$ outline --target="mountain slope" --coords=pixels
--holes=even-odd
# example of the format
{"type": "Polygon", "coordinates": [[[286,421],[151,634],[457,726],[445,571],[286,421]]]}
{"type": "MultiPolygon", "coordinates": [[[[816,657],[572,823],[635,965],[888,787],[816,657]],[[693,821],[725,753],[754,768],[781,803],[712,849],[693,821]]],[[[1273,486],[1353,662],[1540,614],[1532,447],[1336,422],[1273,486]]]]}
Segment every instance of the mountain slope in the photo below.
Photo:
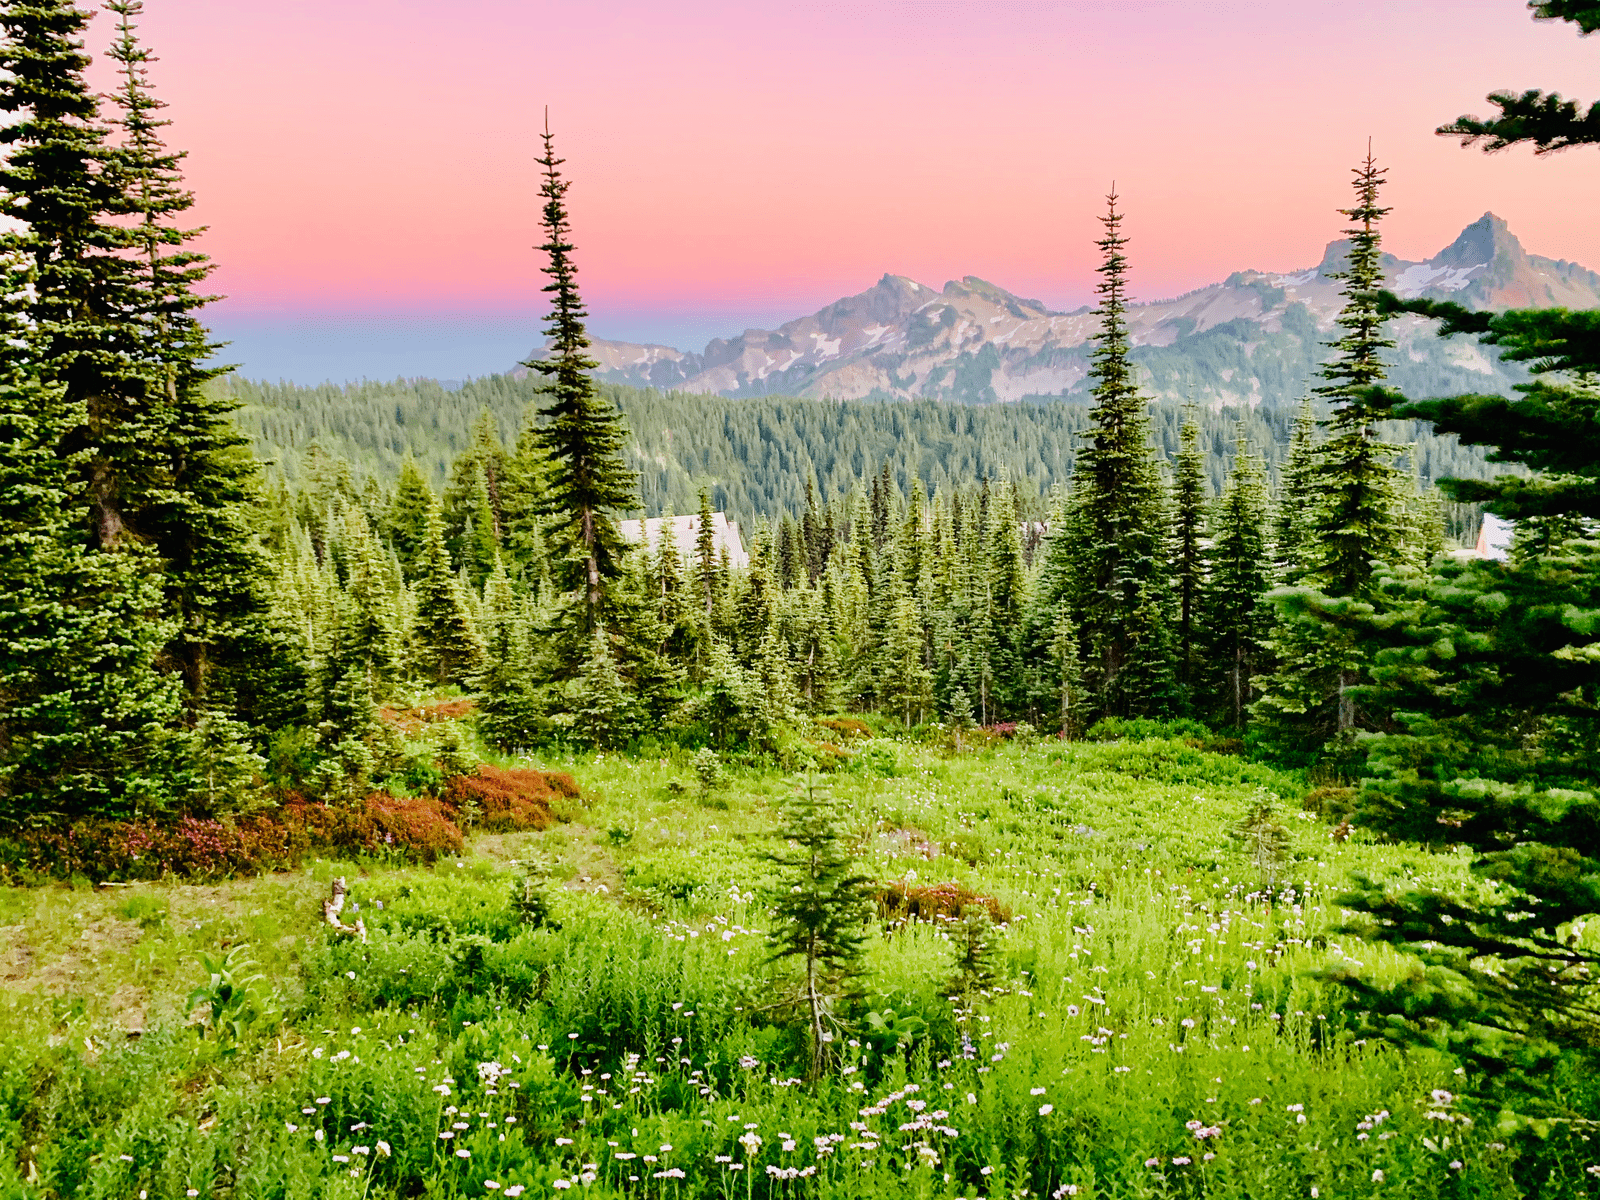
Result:
{"type": "MultiPolygon", "coordinates": [[[[985,403],[1086,392],[1089,344],[1098,324],[1088,308],[1064,314],[970,275],[936,290],[905,277],[887,274],[871,288],[771,330],[751,329],[695,352],[597,339],[598,378],[613,383],[742,397],[776,395],[837,398],[933,398],[985,403]]],[[[1315,382],[1341,303],[1336,273],[1344,263],[1345,242],[1333,242],[1317,266],[1289,274],[1244,271],[1180,297],[1134,306],[1128,314],[1135,350],[1152,397],[1177,400],[1193,397],[1211,405],[1293,401],[1315,382]]],[[[1578,265],[1527,254],[1504,221],[1488,212],[1439,253],[1420,264],[1385,257],[1389,284],[1402,295],[1450,298],[1473,308],[1540,306],[1600,308],[1600,276],[1578,265]]],[[[1466,391],[1503,391],[1523,376],[1468,340],[1441,341],[1424,321],[1405,317],[1393,323],[1392,383],[1415,397],[1466,391]]]]}

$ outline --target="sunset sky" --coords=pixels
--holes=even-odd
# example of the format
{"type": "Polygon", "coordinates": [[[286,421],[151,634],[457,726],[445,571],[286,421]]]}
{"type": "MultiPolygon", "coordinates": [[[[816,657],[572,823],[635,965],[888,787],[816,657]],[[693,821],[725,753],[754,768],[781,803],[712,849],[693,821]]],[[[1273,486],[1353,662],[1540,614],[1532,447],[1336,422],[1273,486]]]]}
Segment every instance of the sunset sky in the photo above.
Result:
{"type": "MultiPolygon", "coordinates": [[[[1581,40],[1570,25],[1532,22],[1521,0],[1305,0],[1265,3],[1056,0],[805,4],[508,0],[281,0],[252,5],[203,0],[149,0],[142,32],[159,58],[152,75],[183,149],[225,301],[211,315],[249,375],[300,378],[488,374],[527,352],[539,335],[536,134],[546,104],[569,175],[581,281],[595,335],[700,348],[708,338],[807,313],[894,271],[934,286],[970,273],[1065,309],[1089,299],[1100,198],[1113,179],[1125,199],[1135,293],[1146,300],[1180,293],[1244,268],[1285,270],[1312,265],[1338,230],[1350,172],[1370,138],[1390,173],[1385,247],[1404,258],[1429,257],[1487,209],[1503,216],[1530,251],[1600,267],[1600,154],[1588,149],[1536,160],[1526,149],[1488,157],[1430,133],[1459,112],[1483,112],[1487,90],[1536,86],[1600,98],[1600,39],[1581,40]]],[[[90,28],[91,50],[111,33],[105,13],[90,28]]]]}

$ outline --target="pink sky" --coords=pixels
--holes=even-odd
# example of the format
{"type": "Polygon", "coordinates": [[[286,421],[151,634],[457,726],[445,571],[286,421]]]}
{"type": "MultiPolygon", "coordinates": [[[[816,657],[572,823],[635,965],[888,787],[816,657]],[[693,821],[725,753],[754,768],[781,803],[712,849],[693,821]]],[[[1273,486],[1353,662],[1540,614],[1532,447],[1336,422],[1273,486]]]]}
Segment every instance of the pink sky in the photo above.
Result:
{"type": "MultiPolygon", "coordinates": [[[[183,148],[231,313],[441,314],[530,312],[538,309],[535,131],[546,103],[569,174],[581,279],[596,333],[694,312],[742,313],[802,314],[894,271],[933,285],[971,273],[1064,308],[1089,299],[1100,199],[1113,177],[1125,199],[1137,297],[1171,296],[1243,268],[1284,270],[1311,265],[1338,231],[1350,170],[1371,138],[1391,177],[1386,247],[1403,257],[1428,257],[1487,209],[1503,215],[1531,251],[1600,267],[1600,152],[1579,150],[1537,161],[1526,149],[1488,158],[1429,132],[1498,87],[1547,87],[1589,99],[1600,96],[1600,40],[1581,41],[1569,25],[1532,22],[1520,0],[1299,0],[1263,3],[1062,0],[805,4],[508,0],[148,0],[143,32],[160,59],[153,74],[183,148]]],[[[93,47],[110,33],[104,14],[90,32],[93,47]]]]}

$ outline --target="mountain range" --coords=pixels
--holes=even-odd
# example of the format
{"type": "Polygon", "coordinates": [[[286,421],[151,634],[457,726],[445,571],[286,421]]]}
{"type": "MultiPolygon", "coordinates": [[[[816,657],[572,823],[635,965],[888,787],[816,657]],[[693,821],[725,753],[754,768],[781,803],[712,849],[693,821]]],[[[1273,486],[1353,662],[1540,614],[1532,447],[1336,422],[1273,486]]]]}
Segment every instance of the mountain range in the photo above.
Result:
{"type": "MultiPolygon", "coordinates": [[[[731,397],[786,395],[822,398],[943,399],[979,403],[1058,398],[1087,393],[1090,349],[1099,323],[1089,307],[1062,313],[971,275],[935,290],[904,276],[886,274],[873,287],[771,330],[751,329],[693,352],[668,347],[596,339],[592,348],[601,381],[731,397]]],[[[1243,271],[1177,298],[1133,305],[1127,313],[1136,361],[1152,398],[1196,401],[1215,406],[1293,401],[1314,385],[1343,302],[1335,275],[1347,261],[1348,242],[1334,241],[1316,266],[1290,273],[1243,271]]],[[[1476,309],[1540,306],[1600,308],[1600,275],[1577,264],[1528,254],[1503,220],[1488,212],[1436,255],[1422,263],[1383,257],[1388,285],[1400,295],[1450,299],[1476,309]]],[[[1439,339],[1428,322],[1408,317],[1391,322],[1390,383],[1413,396],[1505,390],[1525,375],[1469,339],[1439,339]]]]}

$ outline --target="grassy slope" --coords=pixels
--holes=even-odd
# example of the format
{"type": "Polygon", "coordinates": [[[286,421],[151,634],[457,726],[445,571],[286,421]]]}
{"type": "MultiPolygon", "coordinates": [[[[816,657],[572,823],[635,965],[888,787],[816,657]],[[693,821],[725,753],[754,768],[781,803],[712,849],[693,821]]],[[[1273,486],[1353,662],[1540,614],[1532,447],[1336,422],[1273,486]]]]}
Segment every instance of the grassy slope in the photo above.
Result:
{"type": "Polygon", "coordinates": [[[582,1189],[605,1195],[1038,1195],[1302,1197],[1375,1195],[1438,1196],[1586,1195],[1588,1157],[1576,1135],[1519,1143],[1432,1094],[1459,1086],[1446,1065],[1356,1040],[1314,972],[1334,962],[1393,971],[1393,958],[1328,933],[1340,916],[1330,900],[1351,872],[1458,878],[1463,861],[1404,848],[1332,843],[1323,824],[1299,817],[1294,780],[1172,742],[995,750],[961,760],[876,741],[832,784],[858,830],[867,871],[881,881],[956,882],[998,898],[1015,916],[1004,938],[1003,987],[951,1003],[951,945],[944,930],[922,923],[873,939],[863,1004],[886,1018],[889,1033],[860,1034],[815,1090],[793,1082],[804,1054],[774,1002],[781,971],[764,965],[761,855],[774,801],[793,781],[738,771],[710,805],[683,798],[666,786],[687,764],[608,757],[537,763],[575,772],[589,804],[551,832],[476,839],[468,856],[428,869],[320,863],[303,872],[213,886],[151,885],[96,893],[62,888],[0,892],[0,1135],[10,1142],[0,1174],[4,1195],[159,1196],[483,1195],[582,1189]],[[236,1048],[182,1027],[186,993],[203,979],[195,955],[248,941],[285,1017],[258,1019],[236,1048]],[[1294,856],[1270,893],[1226,830],[1268,789],[1284,796],[1294,856]],[[559,931],[526,929],[507,904],[515,861],[547,869],[559,931]],[[367,947],[329,939],[316,921],[332,875],[345,873],[373,935],[367,947]],[[510,1069],[495,1087],[480,1062],[510,1069]]]}

